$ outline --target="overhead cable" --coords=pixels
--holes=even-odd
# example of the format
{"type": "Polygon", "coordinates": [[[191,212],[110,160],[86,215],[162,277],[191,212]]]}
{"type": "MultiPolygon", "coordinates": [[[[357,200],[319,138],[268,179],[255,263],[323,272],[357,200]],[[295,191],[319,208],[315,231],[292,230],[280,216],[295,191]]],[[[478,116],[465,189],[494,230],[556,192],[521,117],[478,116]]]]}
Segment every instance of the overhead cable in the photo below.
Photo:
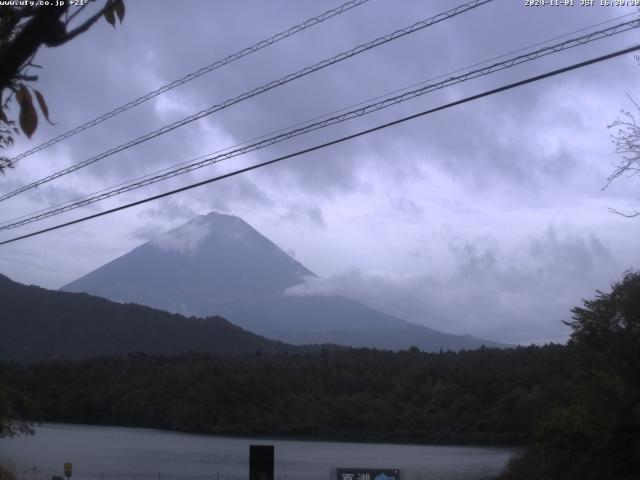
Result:
{"type": "Polygon", "coordinates": [[[496,88],[408,116],[346,136],[267,161],[256,164],[169,191],[91,215],[6,240],[0,242],[0,246],[39,235],[93,219],[166,197],[254,170],[315,151],[369,134],[399,124],[430,114],[485,97],[554,76],[640,50],[640,43],[631,47],[617,51],[545,73],[531,77],[496,88]]]}
{"type": "Polygon", "coordinates": [[[161,135],[211,114],[290,82],[379,46],[390,42],[466,12],[493,1],[494,0],[474,0],[399,30],[378,38],[298,71],[273,81],[184,118],[180,120],[113,148],[107,151],[47,176],[13,191],[0,196],[0,202],[41,185],[95,163],[103,159],[161,135]]]}
{"type": "Polygon", "coordinates": [[[251,152],[258,150],[307,133],[363,116],[444,88],[532,61],[542,57],[629,31],[640,26],[640,19],[623,23],[574,38],[499,62],[456,76],[450,77],[440,82],[423,85],[417,88],[340,114],[298,127],[222,153],[198,159],[173,169],[165,169],[154,175],[150,175],[114,188],[100,191],[93,195],[82,197],[81,199],[26,216],[0,224],[0,230],[12,229],[82,207],[140,188],[251,152]]]}
{"type": "Polygon", "coordinates": [[[340,6],[327,11],[319,15],[308,19],[301,23],[230,55],[211,64],[201,68],[178,79],[114,109],[96,118],[59,135],[10,159],[11,164],[58,143],[70,137],[90,128],[181,85],[242,58],[318,24],[368,2],[370,0],[351,0],[340,6]]]}

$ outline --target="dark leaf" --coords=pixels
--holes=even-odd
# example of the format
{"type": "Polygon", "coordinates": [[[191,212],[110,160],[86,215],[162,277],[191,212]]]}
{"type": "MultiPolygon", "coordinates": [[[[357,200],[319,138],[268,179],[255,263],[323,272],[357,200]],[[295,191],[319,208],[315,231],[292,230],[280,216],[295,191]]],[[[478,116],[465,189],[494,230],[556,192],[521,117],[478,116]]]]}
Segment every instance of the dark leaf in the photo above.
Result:
{"type": "Polygon", "coordinates": [[[43,96],[38,90],[34,90],[40,108],[49,124],[53,125],[54,124],[50,121],[49,116],[48,108],[45,101],[43,96]]]}
{"type": "Polygon", "coordinates": [[[115,3],[114,7],[115,11],[120,22],[121,24],[123,20],[125,15],[125,7],[124,0],[119,0],[115,3]]]}
{"type": "Polygon", "coordinates": [[[109,8],[104,11],[104,16],[107,22],[113,26],[115,29],[115,16],[113,7],[109,8]]]}
{"type": "Polygon", "coordinates": [[[19,104],[20,108],[19,122],[22,130],[28,137],[31,137],[37,127],[38,122],[37,113],[33,104],[31,95],[26,86],[22,85],[16,94],[16,98],[19,104]]]}
{"type": "Polygon", "coordinates": [[[0,106],[0,120],[5,123],[9,123],[8,120],[8,119],[3,109],[2,110],[0,106]]]}

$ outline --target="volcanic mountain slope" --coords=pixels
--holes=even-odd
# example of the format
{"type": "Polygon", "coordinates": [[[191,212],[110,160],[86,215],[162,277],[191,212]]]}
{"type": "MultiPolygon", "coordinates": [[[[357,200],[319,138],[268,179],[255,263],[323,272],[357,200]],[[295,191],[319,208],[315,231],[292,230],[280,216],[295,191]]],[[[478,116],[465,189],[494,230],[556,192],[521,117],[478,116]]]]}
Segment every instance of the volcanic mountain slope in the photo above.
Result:
{"type": "Polygon", "coordinates": [[[47,290],[40,287],[21,285],[0,274],[0,303],[2,310],[0,317],[0,359],[25,362],[64,359],[74,359],[141,352],[153,354],[175,354],[198,351],[224,354],[291,352],[319,350],[320,347],[298,347],[267,339],[246,331],[219,317],[199,318],[189,318],[144,306],[132,304],[121,304],[90,295],[47,290]]]}
{"type": "Polygon", "coordinates": [[[314,296],[286,295],[285,290],[303,282],[305,276],[315,276],[312,272],[238,217],[214,213],[199,217],[157,239],[144,244],[63,287],[64,292],[85,292],[120,302],[134,302],[177,313],[200,316],[220,315],[237,325],[264,336],[296,344],[311,343],[334,343],[343,345],[395,349],[406,348],[413,345],[427,351],[468,349],[499,344],[464,335],[450,335],[390,316],[343,296],[314,296]]]}

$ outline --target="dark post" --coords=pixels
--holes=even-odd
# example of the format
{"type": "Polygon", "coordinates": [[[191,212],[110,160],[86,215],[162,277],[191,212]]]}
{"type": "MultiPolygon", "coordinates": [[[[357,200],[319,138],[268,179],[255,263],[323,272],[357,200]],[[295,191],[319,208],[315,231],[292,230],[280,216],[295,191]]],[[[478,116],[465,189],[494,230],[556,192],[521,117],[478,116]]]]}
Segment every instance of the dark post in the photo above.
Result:
{"type": "Polygon", "coordinates": [[[250,463],[249,480],[274,480],[274,445],[250,445],[250,463]]]}
{"type": "Polygon", "coordinates": [[[64,475],[66,479],[67,480],[69,480],[72,474],[72,463],[68,462],[67,462],[65,463],[64,464],[64,475]]]}

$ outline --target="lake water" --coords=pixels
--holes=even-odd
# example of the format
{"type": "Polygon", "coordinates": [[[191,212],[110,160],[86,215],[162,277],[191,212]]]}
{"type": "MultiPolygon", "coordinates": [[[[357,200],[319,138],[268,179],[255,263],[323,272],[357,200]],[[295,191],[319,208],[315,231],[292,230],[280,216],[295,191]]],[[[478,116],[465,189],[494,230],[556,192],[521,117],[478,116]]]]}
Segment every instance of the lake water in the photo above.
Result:
{"type": "Polygon", "coordinates": [[[277,480],[330,480],[332,468],[340,467],[347,468],[399,468],[401,480],[470,480],[491,478],[499,473],[516,449],[502,448],[354,443],[278,440],[262,440],[186,434],[146,429],[59,424],[45,424],[37,428],[35,436],[0,440],[0,459],[14,464],[21,478],[28,480],[50,480],[52,475],[63,475],[63,462],[73,462],[73,480],[179,480],[246,480],[248,475],[249,444],[271,444],[275,446],[275,472],[277,480]]]}

